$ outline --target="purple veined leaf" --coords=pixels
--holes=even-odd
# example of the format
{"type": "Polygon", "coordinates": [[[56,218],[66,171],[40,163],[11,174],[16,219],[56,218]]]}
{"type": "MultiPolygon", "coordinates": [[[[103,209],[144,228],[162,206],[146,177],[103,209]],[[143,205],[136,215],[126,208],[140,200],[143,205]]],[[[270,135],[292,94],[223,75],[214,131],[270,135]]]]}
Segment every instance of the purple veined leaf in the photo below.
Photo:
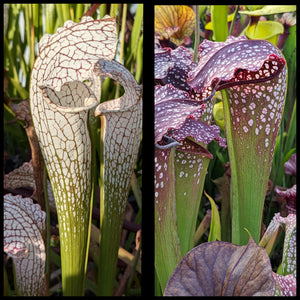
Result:
{"type": "Polygon", "coordinates": [[[226,140],[220,136],[220,128],[214,124],[210,126],[203,122],[198,121],[191,117],[186,119],[183,125],[176,129],[170,129],[167,133],[177,140],[180,141],[184,140],[187,137],[192,137],[196,142],[201,143],[208,144],[214,140],[218,141],[220,146],[226,148],[226,140]]]}
{"type": "Polygon", "coordinates": [[[272,275],[272,270],[268,255],[264,248],[259,247],[255,242],[251,236],[248,244],[243,246],[238,246],[227,242],[219,241],[210,242],[201,244],[190,251],[186,254],[173,273],[169,280],[164,293],[165,296],[270,296],[274,295],[275,289],[275,281],[272,275]]]}
{"type": "Polygon", "coordinates": [[[200,58],[198,66],[189,72],[188,81],[189,85],[196,91],[201,92],[209,86],[213,88],[217,91],[234,86],[252,83],[258,83],[270,80],[278,76],[285,66],[285,61],[280,52],[275,46],[268,42],[261,40],[248,40],[244,37],[240,37],[236,38],[231,36],[224,42],[213,42],[205,40],[199,47],[199,56],[200,58]]]}
{"type": "Polygon", "coordinates": [[[26,296],[46,296],[46,287],[45,266],[46,258],[45,245],[43,240],[43,236],[45,229],[46,212],[41,211],[39,204],[33,204],[33,201],[29,198],[23,198],[19,195],[15,196],[11,194],[6,194],[4,197],[4,250],[8,255],[12,257],[14,264],[16,280],[16,288],[19,295],[26,296]]]}
{"type": "Polygon", "coordinates": [[[188,82],[194,90],[200,92],[207,91],[208,87],[217,91],[222,90],[226,128],[226,137],[229,151],[230,163],[232,173],[231,182],[231,200],[233,209],[232,224],[232,237],[234,243],[243,244],[247,243],[247,235],[243,229],[244,227],[248,229],[257,242],[260,237],[260,222],[256,221],[262,213],[264,200],[271,167],[276,137],[278,132],[284,105],[286,90],[287,71],[285,61],[280,51],[271,43],[261,40],[248,40],[244,37],[228,37],[225,42],[219,43],[205,41],[199,46],[200,58],[198,67],[189,72],[188,82]],[[261,174],[258,178],[257,174],[261,174]]]}
{"type": "Polygon", "coordinates": [[[290,159],[286,162],[284,163],[284,167],[285,173],[291,175],[296,176],[296,153],[295,153],[291,155],[290,159]]]}
{"type": "MultiPolygon", "coordinates": [[[[192,52],[181,46],[173,50],[171,48],[157,49],[155,51],[155,79],[156,83],[160,85],[164,85],[171,84],[176,88],[183,91],[188,91],[190,100],[195,100],[200,102],[199,105],[200,107],[202,102],[212,97],[214,92],[209,86],[206,91],[202,91],[202,94],[195,91],[189,86],[187,82],[188,76],[189,71],[193,70],[197,65],[197,63],[193,61],[192,52]]],[[[204,107],[204,110],[202,114],[201,120],[205,122],[210,125],[212,117],[213,101],[207,101],[204,107]]]]}
{"type": "Polygon", "coordinates": [[[155,143],[159,142],[165,134],[171,135],[176,139],[183,140],[187,137],[192,137],[197,142],[202,142],[206,144],[210,143],[214,139],[218,141],[221,146],[225,148],[225,139],[220,137],[220,128],[214,125],[210,126],[198,120],[202,116],[205,109],[205,104],[200,104],[198,101],[191,99],[187,92],[177,89],[171,85],[168,84],[164,86],[155,86],[155,143]]]}
{"type": "Polygon", "coordinates": [[[289,214],[296,214],[296,200],[297,202],[296,194],[296,185],[294,185],[294,186],[288,189],[283,190],[279,189],[280,188],[276,186],[274,190],[278,195],[282,197],[282,198],[286,203],[286,207],[288,211],[289,214]]]}
{"type": "Polygon", "coordinates": [[[188,116],[192,115],[196,118],[200,118],[204,110],[202,105],[199,106],[199,102],[190,100],[188,93],[184,91],[177,89],[170,84],[163,86],[155,86],[155,143],[159,142],[162,138],[167,132],[169,128],[175,128],[181,125],[185,120],[188,116]]]}
{"type": "Polygon", "coordinates": [[[173,50],[171,48],[155,49],[155,79],[160,80],[164,84],[171,84],[178,89],[183,90],[190,92],[192,88],[187,84],[188,72],[198,65],[193,60],[192,53],[184,47],[181,46],[173,50]]]}
{"type": "Polygon", "coordinates": [[[279,275],[273,272],[273,277],[276,281],[276,289],[275,296],[296,296],[296,286],[297,288],[296,282],[296,278],[295,276],[291,274],[283,276],[281,275],[279,275]]]}
{"type": "Polygon", "coordinates": [[[170,84],[163,86],[155,86],[155,93],[155,216],[155,266],[162,289],[164,289],[168,279],[182,256],[192,247],[196,226],[196,218],[199,207],[209,160],[213,155],[203,147],[186,138],[191,137],[197,142],[208,143],[215,139],[225,146],[225,140],[220,137],[220,129],[216,126],[210,126],[200,121],[205,111],[205,104],[191,98],[191,94],[170,84]]]}

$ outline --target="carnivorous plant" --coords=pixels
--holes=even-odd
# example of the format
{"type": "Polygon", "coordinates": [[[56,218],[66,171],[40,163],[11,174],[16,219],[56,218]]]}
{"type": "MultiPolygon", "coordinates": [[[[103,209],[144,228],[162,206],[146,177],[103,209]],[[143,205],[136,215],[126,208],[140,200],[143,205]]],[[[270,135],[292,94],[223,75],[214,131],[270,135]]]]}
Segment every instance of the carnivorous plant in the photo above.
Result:
{"type": "Polygon", "coordinates": [[[279,50],[269,42],[261,40],[248,40],[244,37],[228,37],[225,42],[216,42],[204,41],[199,48],[199,65],[189,73],[188,81],[190,86],[199,93],[210,91],[211,92],[221,90],[223,97],[226,136],[229,153],[231,172],[231,192],[232,230],[232,242],[238,244],[246,244],[248,239],[244,227],[248,229],[257,243],[260,237],[262,212],[268,180],[270,174],[275,143],[282,115],[285,99],[287,80],[287,70],[285,60],[279,50]]]}
{"type": "Polygon", "coordinates": [[[115,19],[108,17],[98,20],[88,17],[82,17],[80,24],[69,21],[65,22],[64,27],[58,29],[56,34],[44,36],[40,43],[40,54],[36,60],[31,74],[30,93],[30,105],[33,121],[54,194],[59,222],[62,272],[62,282],[64,295],[82,295],[84,290],[91,217],[91,178],[92,174],[91,169],[92,156],[91,151],[91,142],[87,123],[89,111],[98,104],[98,100],[91,88],[83,82],[91,77],[94,65],[99,59],[111,60],[114,56],[117,41],[115,19]]]}

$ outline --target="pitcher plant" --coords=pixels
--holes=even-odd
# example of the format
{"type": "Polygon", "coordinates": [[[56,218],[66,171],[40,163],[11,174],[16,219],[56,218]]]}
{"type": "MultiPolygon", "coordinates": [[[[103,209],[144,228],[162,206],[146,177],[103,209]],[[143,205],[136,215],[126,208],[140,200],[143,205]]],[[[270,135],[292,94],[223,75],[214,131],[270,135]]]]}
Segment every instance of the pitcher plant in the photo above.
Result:
{"type": "Polygon", "coordinates": [[[45,35],[39,44],[40,52],[34,64],[31,76],[30,89],[30,105],[33,122],[52,187],[57,210],[60,234],[60,240],[63,295],[83,295],[84,290],[91,218],[92,175],[91,168],[92,159],[91,148],[91,142],[88,125],[88,119],[89,111],[97,105],[99,101],[92,90],[93,86],[93,73],[94,64],[100,59],[110,60],[114,57],[117,40],[115,19],[107,16],[100,20],[95,20],[90,17],[82,17],[80,24],[68,21],[52,35],[45,35]],[[91,88],[83,81],[91,79],[91,88]]]}
{"type": "Polygon", "coordinates": [[[199,48],[199,65],[189,73],[189,85],[198,92],[217,91],[222,91],[225,121],[225,128],[230,160],[231,176],[232,243],[245,245],[248,241],[248,233],[242,228],[247,228],[257,243],[260,237],[262,213],[266,190],[271,168],[275,144],[284,107],[287,81],[287,72],[286,63],[280,51],[271,42],[260,40],[249,40],[242,36],[237,38],[229,36],[225,42],[216,42],[204,41],[199,48]]]}
{"type": "Polygon", "coordinates": [[[103,61],[98,62],[95,66],[95,74],[102,76],[110,77],[118,81],[124,87],[125,93],[119,98],[102,103],[95,109],[95,116],[100,116],[101,122],[101,137],[100,148],[101,150],[100,165],[100,232],[101,232],[99,244],[100,248],[100,268],[98,272],[98,282],[102,283],[99,287],[99,295],[112,295],[118,256],[118,251],[122,227],[130,185],[130,181],[138,153],[141,138],[142,122],[142,86],[138,85],[132,74],[122,65],[115,61],[103,61]]]}

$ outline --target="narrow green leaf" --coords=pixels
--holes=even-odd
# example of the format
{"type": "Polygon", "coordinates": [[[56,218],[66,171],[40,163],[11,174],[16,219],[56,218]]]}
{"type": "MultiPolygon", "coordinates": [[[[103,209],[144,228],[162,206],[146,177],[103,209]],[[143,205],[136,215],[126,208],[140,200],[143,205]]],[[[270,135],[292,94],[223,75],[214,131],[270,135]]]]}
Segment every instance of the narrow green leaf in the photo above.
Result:
{"type": "Polygon", "coordinates": [[[18,25],[16,25],[19,19],[19,15],[21,10],[22,4],[9,4],[9,14],[8,21],[7,36],[8,40],[12,40],[14,36],[15,32],[18,28],[18,25]]]}
{"type": "Polygon", "coordinates": [[[75,15],[76,13],[75,22],[79,22],[81,17],[83,16],[84,10],[84,4],[80,3],[78,3],[76,4],[76,8],[75,15]]]}
{"type": "Polygon", "coordinates": [[[70,12],[70,4],[59,4],[62,6],[63,22],[64,22],[71,19],[70,12]]]}
{"type": "Polygon", "coordinates": [[[139,40],[136,56],[136,71],[135,78],[138,83],[140,83],[141,78],[143,70],[143,34],[142,34],[139,40]]]}
{"type": "MultiPolygon", "coordinates": [[[[62,8],[62,4],[55,4],[56,8],[56,10],[58,17],[58,26],[63,26],[64,22],[64,18],[62,8]]],[[[56,31],[56,28],[55,29],[56,31]]]]}
{"type": "Polygon", "coordinates": [[[199,11],[199,5],[196,5],[195,8],[195,19],[196,17],[195,27],[194,38],[195,36],[194,45],[194,50],[193,59],[196,63],[198,60],[198,53],[199,41],[200,37],[199,32],[200,16],[199,11]]]}
{"type": "Polygon", "coordinates": [[[34,50],[35,35],[33,21],[33,4],[24,4],[25,6],[25,21],[26,35],[27,41],[29,48],[29,66],[31,70],[32,68],[34,63],[35,57],[35,48],[34,50]]]}
{"type": "Polygon", "coordinates": [[[110,9],[110,13],[108,14],[112,17],[117,17],[118,5],[120,4],[111,4],[110,9]]]}
{"type": "Polygon", "coordinates": [[[43,9],[45,16],[45,33],[53,34],[55,31],[54,32],[55,22],[57,17],[56,10],[56,5],[52,3],[47,3],[49,4],[43,4],[43,9]]]}
{"type": "Polygon", "coordinates": [[[220,242],[221,238],[221,231],[220,218],[219,214],[218,209],[213,199],[204,191],[205,196],[209,199],[211,206],[211,212],[212,210],[211,216],[211,220],[210,231],[208,239],[208,242],[216,241],[219,240],[220,242]]]}
{"type": "Polygon", "coordinates": [[[105,16],[106,12],[106,6],[108,5],[104,4],[101,4],[99,8],[100,12],[100,18],[103,18],[105,16]]]}
{"type": "Polygon", "coordinates": [[[288,82],[287,99],[285,107],[285,115],[284,119],[287,121],[289,117],[292,107],[293,103],[295,102],[296,94],[296,66],[297,60],[296,58],[297,54],[296,47],[297,35],[296,37],[297,31],[296,32],[297,25],[294,25],[289,28],[289,34],[287,38],[284,43],[283,54],[286,59],[288,67],[288,82]]]}
{"type": "Polygon", "coordinates": [[[194,237],[194,246],[196,246],[199,242],[199,241],[203,235],[210,226],[211,220],[211,210],[209,210],[201,221],[201,222],[197,228],[194,237]]]}
{"type": "Polygon", "coordinates": [[[20,67],[25,78],[25,82],[26,84],[25,88],[27,89],[28,85],[29,87],[29,83],[30,73],[31,71],[27,63],[26,62],[24,55],[24,53],[21,48],[21,45],[19,44],[16,45],[17,53],[17,57],[19,58],[20,62],[20,67]]]}
{"type": "Polygon", "coordinates": [[[224,241],[228,241],[228,243],[231,239],[231,229],[230,208],[230,179],[229,175],[225,172],[223,176],[213,180],[214,183],[217,187],[221,195],[221,240],[224,241]]]}
{"type": "Polygon", "coordinates": [[[16,78],[9,77],[9,80],[14,87],[15,87],[17,91],[20,95],[22,99],[24,99],[28,98],[29,95],[28,90],[24,89],[21,85],[19,81],[19,79],[14,79],[16,78]]]}
{"type": "Polygon", "coordinates": [[[291,116],[288,130],[284,149],[284,153],[286,153],[295,145],[296,141],[296,100],[294,103],[293,111],[291,116]]]}
{"type": "Polygon", "coordinates": [[[225,41],[228,35],[228,27],[227,22],[228,6],[226,5],[212,5],[211,10],[211,18],[213,27],[214,35],[214,40],[222,42],[225,41]]]}
{"type": "Polygon", "coordinates": [[[134,55],[135,58],[136,54],[138,47],[140,36],[142,31],[143,15],[143,4],[138,4],[132,29],[131,36],[130,45],[131,47],[131,51],[134,55]]]}

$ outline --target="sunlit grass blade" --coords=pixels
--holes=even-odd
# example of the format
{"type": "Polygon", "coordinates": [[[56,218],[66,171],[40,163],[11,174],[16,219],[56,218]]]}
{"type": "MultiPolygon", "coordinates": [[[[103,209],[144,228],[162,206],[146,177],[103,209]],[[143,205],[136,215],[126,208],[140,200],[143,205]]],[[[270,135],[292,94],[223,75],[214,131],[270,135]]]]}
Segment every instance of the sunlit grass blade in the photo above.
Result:
{"type": "Polygon", "coordinates": [[[138,83],[140,83],[141,78],[143,70],[143,34],[142,34],[139,40],[136,57],[136,71],[135,78],[138,83]]]}
{"type": "Polygon", "coordinates": [[[221,42],[225,41],[228,35],[228,25],[227,21],[228,7],[227,5],[212,5],[211,8],[211,17],[214,35],[214,40],[220,42],[221,42]]]}
{"type": "Polygon", "coordinates": [[[138,47],[140,35],[142,30],[143,14],[143,4],[138,4],[137,10],[135,16],[135,18],[132,29],[131,36],[130,44],[131,48],[131,53],[133,53],[135,59],[138,47]]]}

